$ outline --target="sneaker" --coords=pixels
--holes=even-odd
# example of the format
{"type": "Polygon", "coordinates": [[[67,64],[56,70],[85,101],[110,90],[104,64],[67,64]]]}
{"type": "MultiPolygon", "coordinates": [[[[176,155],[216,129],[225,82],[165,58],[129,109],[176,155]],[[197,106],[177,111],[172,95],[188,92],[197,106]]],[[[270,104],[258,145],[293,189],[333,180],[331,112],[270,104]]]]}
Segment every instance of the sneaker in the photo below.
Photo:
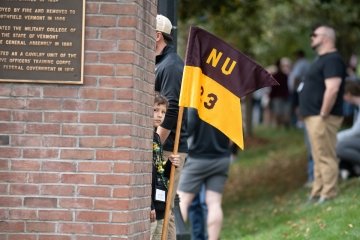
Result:
{"type": "Polygon", "coordinates": [[[311,203],[315,203],[319,201],[319,196],[310,196],[309,195],[308,200],[307,202],[313,204],[311,203]]]}
{"type": "Polygon", "coordinates": [[[340,169],[340,176],[342,180],[347,180],[350,176],[350,172],[346,169],[340,169]]]}
{"type": "Polygon", "coordinates": [[[329,198],[321,196],[317,202],[317,204],[323,204],[328,202],[328,200],[329,202],[331,198],[329,198]]]}

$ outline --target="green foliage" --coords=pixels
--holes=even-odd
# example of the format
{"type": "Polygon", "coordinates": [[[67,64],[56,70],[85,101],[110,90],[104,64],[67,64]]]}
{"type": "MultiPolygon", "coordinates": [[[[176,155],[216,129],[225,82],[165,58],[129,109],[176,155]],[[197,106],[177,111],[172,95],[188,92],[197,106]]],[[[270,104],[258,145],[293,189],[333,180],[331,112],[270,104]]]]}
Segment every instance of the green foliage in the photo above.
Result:
{"type": "MultiPolygon", "coordinates": [[[[197,0],[199,1],[181,0],[179,4],[180,31],[185,31],[179,34],[186,39],[188,27],[191,24],[200,26],[220,37],[241,51],[257,60],[261,65],[268,65],[272,64],[279,58],[285,56],[292,57],[295,50],[302,48],[307,52],[309,57],[312,57],[313,53],[309,46],[309,35],[314,25],[318,23],[325,23],[335,27],[338,34],[338,48],[347,60],[352,53],[359,54],[360,48],[359,39],[360,41],[360,4],[355,0],[291,0],[287,1],[251,0],[233,0],[211,1],[197,0]]],[[[184,39],[182,43],[187,42],[184,39]]]]}
{"type": "Polygon", "coordinates": [[[245,139],[246,146],[244,151],[238,153],[238,158],[231,166],[229,177],[224,194],[223,206],[224,210],[224,221],[222,230],[221,239],[228,240],[236,239],[249,240],[276,240],[287,239],[291,240],[314,239],[324,240],[351,239],[357,239],[360,233],[360,223],[358,202],[360,198],[360,179],[354,179],[340,183],[340,193],[337,198],[321,205],[309,204],[307,200],[309,189],[302,187],[306,180],[306,157],[302,130],[283,130],[261,127],[254,130],[256,137],[245,139]]]}

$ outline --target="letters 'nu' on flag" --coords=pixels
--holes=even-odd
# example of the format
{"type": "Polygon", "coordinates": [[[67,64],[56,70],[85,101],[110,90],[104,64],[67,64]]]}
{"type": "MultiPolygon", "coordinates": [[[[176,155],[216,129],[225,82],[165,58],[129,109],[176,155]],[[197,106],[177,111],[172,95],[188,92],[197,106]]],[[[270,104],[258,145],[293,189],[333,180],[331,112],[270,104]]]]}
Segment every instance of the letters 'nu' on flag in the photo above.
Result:
{"type": "Polygon", "coordinates": [[[242,119],[240,98],[260,88],[266,87],[278,84],[270,74],[258,64],[217,37],[198,27],[191,27],[188,39],[185,63],[179,102],[179,106],[196,108],[201,119],[218,129],[227,136],[242,149],[244,148],[243,138],[242,119]]]}

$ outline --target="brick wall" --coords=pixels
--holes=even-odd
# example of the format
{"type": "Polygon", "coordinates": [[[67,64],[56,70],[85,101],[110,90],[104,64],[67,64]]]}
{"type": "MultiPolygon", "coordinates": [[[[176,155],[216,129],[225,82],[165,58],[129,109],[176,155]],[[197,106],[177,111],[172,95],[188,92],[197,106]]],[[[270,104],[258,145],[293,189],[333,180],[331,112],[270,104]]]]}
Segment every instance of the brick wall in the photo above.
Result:
{"type": "Polygon", "coordinates": [[[58,84],[24,84],[0,83],[0,240],[95,240],[149,239],[150,184],[151,179],[152,114],[154,71],[154,31],[157,0],[134,0],[122,1],[106,0],[98,1],[86,0],[86,20],[84,84],[77,86],[58,84]]]}

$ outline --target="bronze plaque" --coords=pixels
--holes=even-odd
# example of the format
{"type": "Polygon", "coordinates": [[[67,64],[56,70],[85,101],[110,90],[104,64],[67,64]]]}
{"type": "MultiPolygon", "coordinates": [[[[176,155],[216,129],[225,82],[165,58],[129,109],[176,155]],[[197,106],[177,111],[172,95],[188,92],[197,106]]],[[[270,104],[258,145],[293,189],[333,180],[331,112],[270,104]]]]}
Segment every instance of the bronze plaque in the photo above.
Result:
{"type": "Polygon", "coordinates": [[[0,0],[0,82],[19,82],[52,83],[83,84],[83,78],[84,27],[85,5],[85,0],[0,0]]]}

